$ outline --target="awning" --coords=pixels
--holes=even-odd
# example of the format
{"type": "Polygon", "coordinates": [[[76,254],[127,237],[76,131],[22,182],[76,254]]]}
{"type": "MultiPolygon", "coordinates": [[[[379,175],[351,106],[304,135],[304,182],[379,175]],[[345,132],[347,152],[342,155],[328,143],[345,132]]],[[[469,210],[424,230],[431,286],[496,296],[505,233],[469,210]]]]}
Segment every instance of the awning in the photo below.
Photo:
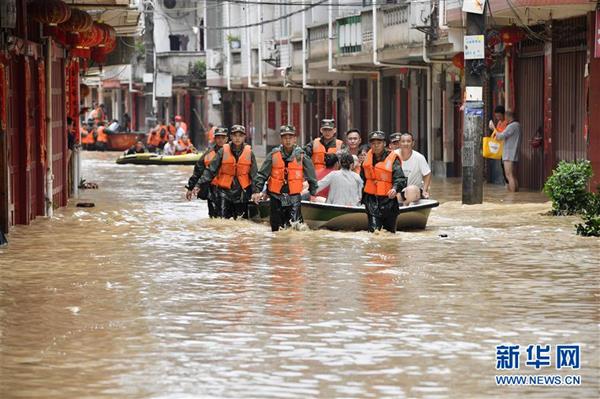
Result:
{"type": "Polygon", "coordinates": [[[132,6],[130,0],[62,0],[70,6],[86,11],[97,21],[101,21],[110,25],[115,28],[118,36],[137,36],[139,33],[139,20],[141,13],[134,4],[132,6]]]}

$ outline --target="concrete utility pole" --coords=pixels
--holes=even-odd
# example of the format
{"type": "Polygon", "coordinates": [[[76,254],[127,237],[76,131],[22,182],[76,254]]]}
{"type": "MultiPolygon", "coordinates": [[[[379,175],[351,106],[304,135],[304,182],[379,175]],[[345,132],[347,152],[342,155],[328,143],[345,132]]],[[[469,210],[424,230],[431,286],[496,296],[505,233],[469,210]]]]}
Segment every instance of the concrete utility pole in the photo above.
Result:
{"type": "MultiPolygon", "coordinates": [[[[481,204],[483,200],[483,158],[481,152],[481,145],[485,122],[484,117],[484,101],[465,101],[464,116],[462,163],[462,204],[481,204]]],[[[465,60],[465,82],[467,87],[484,87],[483,75],[485,67],[485,60],[465,60]]],[[[481,15],[467,12],[466,35],[480,35],[484,34],[485,13],[481,15]]],[[[484,93],[482,100],[486,97],[484,93]]]]}
{"type": "MultiPolygon", "coordinates": [[[[145,74],[152,74],[154,77],[154,40],[153,35],[154,25],[153,20],[154,16],[153,7],[150,2],[146,2],[144,6],[144,20],[145,30],[144,34],[145,56],[145,74]]],[[[146,129],[148,130],[154,126],[154,120],[155,120],[153,103],[154,81],[145,84],[144,90],[145,118],[146,129]]]]}

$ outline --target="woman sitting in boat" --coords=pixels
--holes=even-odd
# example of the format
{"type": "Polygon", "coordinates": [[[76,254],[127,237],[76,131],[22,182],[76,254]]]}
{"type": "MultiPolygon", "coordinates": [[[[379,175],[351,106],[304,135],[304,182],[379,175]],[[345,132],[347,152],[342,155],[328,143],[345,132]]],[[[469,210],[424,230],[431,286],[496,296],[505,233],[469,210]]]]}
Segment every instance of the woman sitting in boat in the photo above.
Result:
{"type": "MultiPolygon", "coordinates": [[[[338,155],[334,154],[325,154],[325,168],[316,171],[316,176],[318,181],[322,180],[331,173],[339,169],[338,155]]],[[[315,196],[310,196],[310,201],[317,202],[326,202],[327,198],[329,194],[329,187],[327,186],[318,190],[315,196]]],[[[308,185],[305,181],[305,190],[308,194],[308,185]]]]}
{"type": "Polygon", "coordinates": [[[407,180],[403,173],[400,160],[397,154],[385,147],[386,137],[385,132],[375,131],[370,133],[369,140],[371,147],[362,166],[361,177],[365,183],[363,201],[368,217],[368,231],[372,231],[384,229],[395,234],[396,228],[396,220],[399,213],[399,205],[396,197],[406,186],[407,180]]]}
{"type": "Polygon", "coordinates": [[[177,144],[175,141],[175,137],[172,133],[168,135],[168,140],[165,144],[163,148],[163,154],[166,155],[175,155],[176,153],[176,148],[177,144]]]}
{"type": "Polygon", "coordinates": [[[135,145],[129,148],[125,153],[125,155],[131,155],[143,153],[146,153],[147,151],[142,141],[138,140],[135,145]]]}
{"type": "Polygon", "coordinates": [[[334,170],[318,182],[318,191],[317,196],[325,188],[330,188],[326,199],[318,196],[316,202],[325,202],[331,204],[350,206],[359,206],[362,196],[363,182],[359,175],[352,170],[354,163],[354,159],[353,155],[347,152],[338,153],[340,170],[334,170]]]}
{"type": "Polygon", "coordinates": [[[188,135],[187,134],[183,134],[176,144],[176,148],[175,155],[179,155],[193,153],[197,153],[197,151],[189,139],[188,135]]]}

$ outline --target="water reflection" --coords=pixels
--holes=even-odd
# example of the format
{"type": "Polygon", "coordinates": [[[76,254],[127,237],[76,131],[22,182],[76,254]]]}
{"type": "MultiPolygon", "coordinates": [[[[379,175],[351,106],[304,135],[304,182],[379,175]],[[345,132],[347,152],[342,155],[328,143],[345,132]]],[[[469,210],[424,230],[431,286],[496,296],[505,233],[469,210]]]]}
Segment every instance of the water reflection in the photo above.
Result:
{"type": "MultiPolygon", "coordinates": [[[[87,154],[84,164],[84,177],[101,185],[99,190],[84,191],[82,200],[95,202],[95,208],[82,209],[72,206],[58,211],[55,221],[39,220],[11,231],[9,247],[0,248],[0,396],[53,398],[108,397],[280,397],[291,398],[324,397],[390,398],[415,397],[598,397],[599,366],[598,331],[599,265],[600,241],[573,235],[574,219],[539,216],[550,208],[539,193],[506,194],[502,187],[485,187],[485,205],[463,207],[457,180],[434,181],[433,191],[443,204],[432,212],[428,229],[417,233],[379,234],[314,231],[271,233],[267,225],[208,219],[205,202],[183,200],[184,186],[192,167],[118,166],[111,163],[116,154],[87,154]],[[495,385],[495,345],[509,342],[520,344],[582,343],[582,386],[563,388],[500,388],[495,385]]],[[[554,368],[539,373],[556,374],[554,368]]]]}

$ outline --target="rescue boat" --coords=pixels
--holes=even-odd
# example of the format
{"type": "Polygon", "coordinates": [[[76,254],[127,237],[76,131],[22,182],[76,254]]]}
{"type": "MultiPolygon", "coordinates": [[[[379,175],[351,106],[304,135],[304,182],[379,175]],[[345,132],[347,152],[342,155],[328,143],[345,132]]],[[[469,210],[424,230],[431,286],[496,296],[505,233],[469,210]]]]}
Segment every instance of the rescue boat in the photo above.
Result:
{"type": "MultiPolygon", "coordinates": [[[[307,201],[302,201],[302,213],[304,221],[310,229],[323,229],[349,231],[357,231],[368,230],[368,226],[367,215],[364,206],[345,206],[323,203],[318,203],[307,201]]],[[[397,219],[397,230],[421,230],[426,228],[431,209],[439,206],[439,202],[431,199],[422,199],[416,203],[406,206],[399,206],[400,212],[397,219]]],[[[269,201],[263,201],[258,204],[250,203],[249,206],[250,219],[259,222],[269,223],[270,207],[269,201]]]]}
{"type": "Polygon", "coordinates": [[[194,165],[199,160],[203,153],[175,155],[164,155],[153,153],[142,153],[138,154],[123,155],[116,159],[116,164],[128,164],[151,165],[194,165]]]}

